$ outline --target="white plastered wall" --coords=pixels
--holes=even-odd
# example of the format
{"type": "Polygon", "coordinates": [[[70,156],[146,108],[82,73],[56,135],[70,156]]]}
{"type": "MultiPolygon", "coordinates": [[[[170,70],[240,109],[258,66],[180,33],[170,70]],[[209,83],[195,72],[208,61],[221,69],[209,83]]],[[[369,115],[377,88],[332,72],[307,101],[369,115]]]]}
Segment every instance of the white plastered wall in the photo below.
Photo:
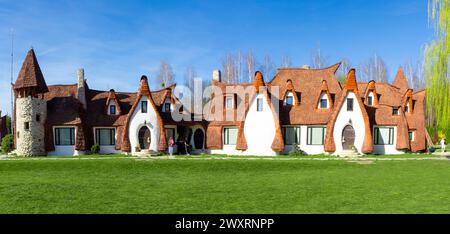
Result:
{"type": "Polygon", "coordinates": [[[346,97],[336,119],[333,133],[334,141],[336,148],[335,154],[337,155],[343,152],[342,141],[342,136],[343,130],[347,125],[351,125],[355,132],[355,138],[354,145],[356,149],[359,153],[362,153],[362,148],[364,140],[366,128],[363,116],[361,107],[356,97],[354,92],[348,92],[346,97]],[[353,101],[353,111],[347,111],[347,99],[352,97],[353,101]]]}
{"type": "Polygon", "coordinates": [[[139,145],[138,134],[141,127],[146,126],[148,127],[150,131],[151,141],[149,149],[153,151],[158,151],[158,147],[160,130],[158,123],[156,111],[146,96],[142,96],[139,101],[138,105],[132,114],[129,126],[129,136],[132,152],[133,155],[136,151],[135,147],[139,145]],[[141,101],[147,101],[147,113],[141,113],[141,101]]]}

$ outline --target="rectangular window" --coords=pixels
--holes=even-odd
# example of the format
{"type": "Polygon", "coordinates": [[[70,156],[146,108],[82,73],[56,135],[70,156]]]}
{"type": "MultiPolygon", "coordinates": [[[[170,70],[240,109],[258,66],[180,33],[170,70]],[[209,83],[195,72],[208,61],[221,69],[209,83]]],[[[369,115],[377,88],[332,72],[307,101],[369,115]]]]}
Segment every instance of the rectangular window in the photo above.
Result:
{"type": "Polygon", "coordinates": [[[257,111],[259,112],[263,111],[263,99],[261,98],[257,98],[257,111]]]}
{"type": "Polygon", "coordinates": [[[226,109],[232,109],[233,107],[233,97],[231,96],[226,96],[225,103],[226,101],[226,109]]]}
{"type": "Polygon", "coordinates": [[[310,145],[323,145],[324,143],[325,135],[325,131],[326,127],[308,127],[307,130],[307,144],[310,145]]]}
{"type": "Polygon", "coordinates": [[[141,113],[147,113],[147,101],[141,101],[141,113]]]}
{"type": "Polygon", "coordinates": [[[236,128],[224,128],[223,143],[225,145],[236,145],[237,139],[238,129],[236,128]]]}
{"type": "Polygon", "coordinates": [[[40,122],[40,114],[36,114],[36,122],[40,122]]]}
{"type": "Polygon", "coordinates": [[[367,99],[367,104],[370,106],[374,105],[373,104],[373,100],[371,96],[368,96],[367,99]]]}
{"type": "Polygon", "coordinates": [[[409,111],[409,107],[408,103],[405,107],[405,113],[408,113],[409,111]]]}
{"type": "Polygon", "coordinates": [[[174,140],[175,142],[176,138],[175,140],[175,129],[173,128],[168,128],[164,129],[166,130],[166,135],[167,143],[169,143],[169,140],[171,136],[174,140]]]}
{"type": "Polygon", "coordinates": [[[100,145],[115,145],[115,129],[109,128],[97,128],[96,131],[96,143],[100,145]]]}
{"type": "Polygon", "coordinates": [[[67,127],[65,128],[55,128],[55,145],[74,145],[75,143],[75,128],[71,127],[67,127]]]}
{"type": "Polygon", "coordinates": [[[321,99],[320,102],[320,108],[325,108],[323,109],[328,108],[327,101],[327,99],[321,99]]]}
{"type": "Polygon", "coordinates": [[[413,131],[409,131],[409,139],[410,141],[414,141],[414,132],[413,131]]]}
{"type": "Polygon", "coordinates": [[[283,127],[282,129],[283,137],[285,145],[301,144],[300,143],[300,128],[298,127],[283,127]]]}
{"type": "Polygon", "coordinates": [[[393,108],[393,110],[392,114],[395,115],[399,115],[399,109],[397,108],[393,108]]]}
{"type": "Polygon", "coordinates": [[[30,126],[29,127],[29,122],[25,122],[24,125],[24,130],[29,130],[30,126]]]}
{"type": "Polygon", "coordinates": [[[355,99],[351,98],[347,98],[347,111],[353,111],[353,100],[355,99]]]}
{"type": "Polygon", "coordinates": [[[164,102],[164,112],[170,112],[171,107],[171,103],[170,102],[166,102],[165,104],[164,102]]]}
{"type": "Polygon", "coordinates": [[[116,106],[114,105],[110,105],[110,113],[111,115],[115,115],[116,113],[116,106]]]}
{"type": "Polygon", "coordinates": [[[286,105],[289,106],[293,105],[293,97],[291,96],[287,96],[286,99],[286,105]]]}
{"type": "Polygon", "coordinates": [[[375,127],[374,130],[374,144],[377,145],[393,145],[394,137],[394,128],[392,127],[375,127]]]}

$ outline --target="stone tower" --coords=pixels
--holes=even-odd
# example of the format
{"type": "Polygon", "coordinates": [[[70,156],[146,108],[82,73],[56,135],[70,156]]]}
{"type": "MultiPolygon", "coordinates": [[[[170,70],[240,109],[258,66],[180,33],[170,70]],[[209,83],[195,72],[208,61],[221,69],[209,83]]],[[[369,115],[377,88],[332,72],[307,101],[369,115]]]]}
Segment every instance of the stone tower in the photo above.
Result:
{"type": "Polygon", "coordinates": [[[14,86],[15,96],[15,125],[14,132],[16,149],[16,153],[21,156],[35,156],[46,155],[45,144],[45,122],[47,118],[47,103],[43,98],[43,94],[49,91],[46,84],[33,49],[30,49],[27,54],[14,86]]]}

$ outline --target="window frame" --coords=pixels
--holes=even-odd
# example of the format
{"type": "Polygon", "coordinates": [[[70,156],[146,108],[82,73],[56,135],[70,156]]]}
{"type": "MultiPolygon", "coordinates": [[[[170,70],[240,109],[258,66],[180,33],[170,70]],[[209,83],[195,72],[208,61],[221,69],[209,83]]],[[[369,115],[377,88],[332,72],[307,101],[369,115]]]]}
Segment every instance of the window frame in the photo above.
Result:
{"type": "Polygon", "coordinates": [[[346,101],[347,111],[349,112],[353,112],[354,110],[354,99],[352,98],[347,98],[346,101]]]}
{"type": "Polygon", "coordinates": [[[290,95],[287,95],[285,98],[285,105],[288,106],[293,106],[294,101],[294,97],[290,95]],[[288,100],[290,100],[290,104],[289,102],[288,100]]]}
{"type": "Polygon", "coordinates": [[[256,110],[258,112],[262,112],[264,110],[263,105],[263,98],[258,98],[256,99],[257,103],[256,110]]]}
{"type": "Polygon", "coordinates": [[[408,131],[409,138],[410,142],[413,142],[415,139],[415,131],[408,131]]]}
{"type": "Polygon", "coordinates": [[[75,144],[75,134],[76,132],[75,127],[71,127],[68,126],[64,127],[54,127],[54,140],[55,146],[74,146],[75,144]],[[63,129],[69,129],[69,133],[70,137],[69,142],[71,143],[67,144],[61,144],[60,133],[60,131],[63,129]]]}
{"type": "Polygon", "coordinates": [[[392,115],[396,116],[400,115],[399,108],[397,107],[393,107],[392,111],[392,115]]]}
{"type": "Polygon", "coordinates": [[[111,104],[109,107],[109,111],[110,115],[116,115],[117,111],[117,109],[115,104],[111,104]]]}
{"type": "Polygon", "coordinates": [[[163,108],[163,112],[171,112],[171,103],[169,102],[164,102],[163,108]]]}
{"type": "Polygon", "coordinates": [[[148,102],[147,100],[143,100],[142,102],[141,100],[141,113],[148,113],[148,102]]]}
{"type": "Polygon", "coordinates": [[[176,142],[176,137],[175,128],[173,127],[165,127],[166,135],[166,139],[168,144],[170,138],[169,134],[167,134],[170,130],[172,133],[172,137],[173,135],[174,142],[176,142]]]}
{"type": "Polygon", "coordinates": [[[95,139],[95,143],[101,146],[115,146],[116,144],[116,130],[115,128],[101,127],[96,127],[95,129],[94,127],[95,139]],[[110,136],[110,140],[109,138],[110,144],[101,144],[101,136],[100,131],[103,130],[109,130],[111,135],[110,136]]]}
{"type": "Polygon", "coordinates": [[[284,141],[285,145],[294,145],[295,144],[300,145],[301,135],[301,130],[300,126],[283,126],[282,129],[283,143],[284,141]],[[289,128],[293,128],[296,134],[295,133],[295,138],[293,143],[292,144],[288,144],[287,141],[286,134],[286,130],[289,128]]]}
{"type": "Polygon", "coordinates": [[[328,99],[326,98],[321,98],[319,101],[319,108],[322,109],[328,109],[328,99]],[[325,103],[325,106],[321,105],[324,103],[325,103]]]}
{"type": "Polygon", "coordinates": [[[367,95],[367,105],[369,106],[373,106],[373,97],[369,95],[368,97],[367,95]]]}
{"type": "Polygon", "coordinates": [[[228,95],[226,96],[225,97],[225,109],[229,110],[234,108],[234,97],[229,95],[228,95]],[[230,106],[228,106],[228,100],[231,100],[231,102],[230,106]]]}
{"type": "Polygon", "coordinates": [[[307,129],[307,145],[324,145],[325,141],[326,127],[327,126],[308,126],[307,129]],[[314,129],[315,128],[322,128],[322,143],[320,144],[313,144],[312,141],[312,129],[314,129]]]}
{"type": "Polygon", "coordinates": [[[395,130],[394,127],[388,126],[374,126],[373,135],[373,144],[376,145],[392,145],[394,144],[395,134],[394,135],[395,130]],[[383,144],[380,144],[379,140],[379,136],[381,135],[380,129],[389,129],[389,138],[387,143],[383,142],[383,144]]]}
{"type": "Polygon", "coordinates": [[[223,130],[223,134],[222,141],[223,145],[235,145],[237,144],[238,132],[238,128],[236,127],[224,127],[223,130]],[[236,130],[236,143],[234,144],[230,144],[230,141],[229,130],[232,129],[236,130]]]}

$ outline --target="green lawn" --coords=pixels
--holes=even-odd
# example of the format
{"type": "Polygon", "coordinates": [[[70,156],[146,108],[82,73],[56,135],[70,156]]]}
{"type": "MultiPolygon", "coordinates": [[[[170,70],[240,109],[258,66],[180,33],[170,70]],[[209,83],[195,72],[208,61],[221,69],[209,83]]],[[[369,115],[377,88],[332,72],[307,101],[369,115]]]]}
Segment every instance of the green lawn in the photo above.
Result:
{"type": "Polygon", "coordinates": [[[135,160],[131,158],[112,158],[114,159],[66,160],[0,160],[0,213],[450,213],[450,161],[376,161],[372,164],[362,165],[354,162],[336,161],[228,160],[135,160]]]}

